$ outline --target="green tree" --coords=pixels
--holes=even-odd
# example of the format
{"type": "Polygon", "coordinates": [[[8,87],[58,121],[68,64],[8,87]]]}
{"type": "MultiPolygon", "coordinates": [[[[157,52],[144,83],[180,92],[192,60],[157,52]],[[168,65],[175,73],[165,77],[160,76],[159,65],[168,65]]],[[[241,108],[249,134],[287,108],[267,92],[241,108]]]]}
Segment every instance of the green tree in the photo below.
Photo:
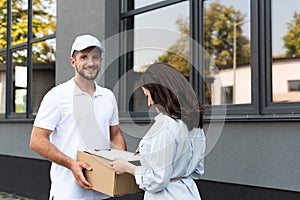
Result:
{"type": "MultiPolygon", "coordinates": [[[[243,34],[240,22],[245,22],[245,16],[239,11],[235,10],[232,6],[228,7],[218,2],[211,4],[205,11],[204,28],[205,32],[204,39],[204,47],[206,51],[213,59],[215,64],[219,66],[233,65],[233,52],[234,22],[239,23],[236,27],[236,33],[237,49],[236,53],[237,57],[237,64],[246,63],[250,63],[250,42],[243,34]]],[[[184,74],[189,73],[189,64],[185,58],[189,58],[189,41],[185,37],[181,37],[169,48],[167,52],[160,56],[157,60],[159,62],[165,62],[172,65],[184,74]]],[[[185,35],[189,35],[189,19],[179,18],[176,23],[180,32],[185,35]]]]}
{"type": "Polygon", "coordinates": [[[295,12],[293,18],[288,24],[288,30],[287,34],[283,37],[284,42],[284,46],[287,50],[286,55],[288,57],[300,57],[300,11],[299,13],[295,12]]]}
{"type": "Polygon", "coordinates": [[[239,11],[234,9],[232,6],[228,7],[217,2],[211,4],[209,8],[205,10],[205,37],[204,41],[205,49],[214,59],[215,64],[219,66],[226,65],[233,65],[233,54],[234,32],[234,23],[236,23],[236,37],[237,45],[236,47],[237,63],[249,63],[250,59],[250,44],[248,39],[243,34],[241,26],[243,22],[246,23],[244,15],[239,11]]]}
{"type": "Polygon", "coordinates": [[[188,20],[183,18],[179,18],[176,22],[177,26],[178,26],[179,30],[184,36],[180,37],[166,52],[157,59],[157,62],[162,62],[170,64],[183,74],[185,75],[189,74],[189,61],[188,63],[189,57],[189,36],[189,24],[188,20]]]}
{"type": "MultiPolygon", "coordinates": [[[[32,28],[33,38],[39,38],[56,32],[56,17],[51,11],[51,7],[55,1],[51,0],[33,0],[33,11],[32,28]]],[[[28,13],[27,2],[20,0],[12,0],[11,35],[11,45],[15,45],[24,43],[27,41],[28,33],[28,13]]],[[[0,0],[0,49],[6,48],[7,26],[7,0],[0,0]]],[[[41,56],[45,51],[54,53],[53,48],[49,46],[46,42],[40,42],[39,45],[39,52],[36,52],[33,61],[45,62],[49,62],[54,61],[48,59],[54,56],[49,56],[45,57],[41,56]]],[[[22,53],[17,53],[14,58],[19,61],[25,61],[27,56],[22,53]]],[[[4,57],[1,58],[4,59],[4,57]]]]}

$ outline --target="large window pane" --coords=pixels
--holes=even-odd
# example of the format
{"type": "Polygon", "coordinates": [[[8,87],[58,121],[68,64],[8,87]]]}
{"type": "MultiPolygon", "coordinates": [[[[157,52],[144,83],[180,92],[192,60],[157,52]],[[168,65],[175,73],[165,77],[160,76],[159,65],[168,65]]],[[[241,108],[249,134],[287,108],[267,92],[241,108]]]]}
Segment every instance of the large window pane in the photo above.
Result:
{"type": "Polygon", "coordinates": [[[13,59],[13,93],[12,91],[13,99],[13,112],[18,113],[25,113],[26,111],[26,106],[27,86],[27,64],[26,62],[27,50],[19,50],[12,53],[13,59]]]}
{"type": "Polygon", "coordinates": [[[19,44],[27,41],[28,27],[28,0],[14,0],[16,1],[12,1],[12,28],[11,33],[12,39],[11,37],[12,45],[14,45],[19,44]]]}
{"type": "Polygon", "coordinates": [[[55,33],[56,25],[56,0],[43,0],[38,3],[33,4],[33,38],[37,38],[49,35],[55,33]]]}
{"type": "Polygon", "coordinates": [[[31,110],[33,114],[37,114],[36,113],[39,107],[41,101],[46,92],[55,85],[55,56],[56,46],[55,39],[49,40],[33,44],[33,53],[32,57],[33,67],[32,83],[31,100],[32,105],[31,106],[31,110]]]}
{"type": "Polygon", "coordinates": [[[206,63],[205,76],[206,83],[205,100],[205,105],[236,104],[252,104],[251,79],[250,46],[251,37],[250,36],[250,0],[208,0],[204,2],[205,15],[204,18],[204,46],[205,50],[212,60],[206,63]]]}
{"type": "Polygon", "coordinates": [[[6,60],[4,55],[0,55],[0,114],[4,114],[5,112],[6,104],[5,106],[6,98],[6,60]]]}
{"type": "Polygon", "coordinates": [[[273,60],[272,67],[272,98],[273,102],[300,102],[300,88],[299,84],[300,80],[300,1],[288,0],[283,1],[281,0],[272,0],[272,56],[273,60]]]}
{"type": "Polygon", "coordinates": [[[127,84],[126,88],[127,94],[127,102],[130,100],[129,110],[134,111],[143,111],[148,110],[145,99],[141,91],[133,92],[134,83],[147,68],[151,64],[155,62],[162,62],[170,64],[182,73],[189,79],[189,67],[190,69],[189,58],[190,47],[189,40],[189,2],[185,1],[174,5],[158,9],[129,18],[123,21],[123,26],[127,29],[133,29],[132,33],[128,33],[128,39],[123,41],[125,42],[124,47],[132,46],[134,51],[129,53],[127,57],[133,63],[128,63],[133,70],[131,73],[127,73],[127,84]]]}

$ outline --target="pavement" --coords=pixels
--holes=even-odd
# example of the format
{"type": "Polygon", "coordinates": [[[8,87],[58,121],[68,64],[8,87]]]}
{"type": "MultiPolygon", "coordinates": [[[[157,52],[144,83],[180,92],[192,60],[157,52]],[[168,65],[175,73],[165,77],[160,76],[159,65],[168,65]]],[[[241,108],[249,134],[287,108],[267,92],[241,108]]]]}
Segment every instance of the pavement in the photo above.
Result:
{"type": "Polygon", "coordinates": [[[11,193],[0,191],[0,200],[35,200],[30,198],[29,198],[18,195],[11,193]]]}

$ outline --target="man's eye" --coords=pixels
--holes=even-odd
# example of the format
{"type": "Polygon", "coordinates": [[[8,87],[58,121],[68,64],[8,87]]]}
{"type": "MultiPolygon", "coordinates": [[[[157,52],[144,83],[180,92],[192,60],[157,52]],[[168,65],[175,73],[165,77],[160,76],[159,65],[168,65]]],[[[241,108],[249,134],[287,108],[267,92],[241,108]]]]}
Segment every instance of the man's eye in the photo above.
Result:
{"type": "Polygon", "coordinates": [[[87,59],[87,56],[82,56],[79,58],[83,60],[87,59]]]}

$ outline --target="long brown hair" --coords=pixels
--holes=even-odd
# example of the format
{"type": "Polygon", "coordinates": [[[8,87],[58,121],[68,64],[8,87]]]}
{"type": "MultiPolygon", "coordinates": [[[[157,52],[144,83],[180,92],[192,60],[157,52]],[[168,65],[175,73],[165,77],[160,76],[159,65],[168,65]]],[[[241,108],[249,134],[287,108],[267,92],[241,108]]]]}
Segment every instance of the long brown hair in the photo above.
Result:
{"type": "Polygon", "coordinates": [[[175,119],[181,119],[187,126],[189,130],[200,127],[203,128],[204,122],[204,110],[201,105],[193,89],[190,84],[183,75],[170,65],[163,63],[155,63],[150,66],[147,70],[140,78],[139,85],[149,90],[155,106],[162,112],[175,119]]]}

